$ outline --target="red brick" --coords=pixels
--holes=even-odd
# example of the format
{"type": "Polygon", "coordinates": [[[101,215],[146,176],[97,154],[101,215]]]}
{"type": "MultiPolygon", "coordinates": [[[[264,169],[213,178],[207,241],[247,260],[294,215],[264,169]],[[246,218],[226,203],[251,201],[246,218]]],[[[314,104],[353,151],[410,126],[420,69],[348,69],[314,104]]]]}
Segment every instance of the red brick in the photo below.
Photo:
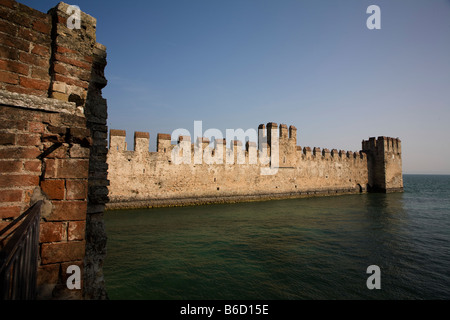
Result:
{"type": "Polygon", "coordinates": [[[64,66],[60,63],[56,61],[54,65],[54,71],[57,73],[65,75],[71,75],[64,66]]]}
{"type": "Polygon", "coordinates": [[[17,31],[17,26],[13,24],[8,21],[2,20],[0,20],[0,32],[4,32],[4,33],[12,35],[16,35],[17,31]]]}
{"type": "Polygon", "coordinates": [[[75,179],[88,178],[89,171],[89,160],[75,159],[46,159],[46,171],[45,178],[69,178],[75,179]]]}
{"type": "Polygon", "coordinates": [[[40,160],[31,161],[33,160],[29,161],[25,161],[24,165],[24,169],[25,171],[34,172],[41,172],[41,164],[42,164],[40,160]]]}
{"type": "Polygon", "coordinates": [[[85,221],[70,221],[68,227],[68,239],[69,241],[78,240],[84,240],[85,238],[85,221]]]}
{"type": "Polygon", "coordinates": [[[65,26],[67,25],[67,18],[60,15],[58,15],[57,18],[57,22],[65,26]]]}
{"type": "Polygon", "coordinates": [[[0,58],[4,58],[13,60],[17,60],[19,56],[19,52],[17,49],[4,46],[0,45],[0,58]]]}
{"type": "Polygon", "coordinates": [[[87,89],[89,85],[89,83],[85,81],[81,81],[77,79],[68,78],[68,77],[59,74],[55,74],[54,76],[54,80],[57,81],[63,82],[69,85],[72,85],[87,89]]]}
{"type": "Polygon", "coordinates": [[[0,161],[0,173],[17,173],[21,172],[22,168],[22,162],[20,161],[14,160],[16,161],[0,161]]]}
{"type": "Polygon", "coordinates": [[[38,19],[43,21],[46,22],[50,22],[50,17],[48,14],[41,12],[26,5],[22,4],[18,2],[17,4],[18,10],[16,10],[34,19],[38,19]]]}
{"type": "Polygon", "coordinates": [[[0,207],[0,219],[13,218],[18,217],[21,213],[21,207],[17,206],[9,206],[5,207],[0,207]]]}
{"type": "Polygon", "coordinates": [[[30,122],[32,121],[28,122],[28,131],[34,133],[44,133],[45,129],[45,125],[41,122],[30,122]]]}
{"type": "Polygon", "coordinates": [[[29,27],[31,24],[33,20],[29,17],[27,15],[21,14],[17,11],[16,10],[7,15],[7,20],[25,27],[29,27]]]}
{"type": "Polygon", "coordinates": [[[46,57],[50,56],[50,51],[49,47],[44,46],[37,44],[33,44],[33,48],[31,52],[34,54],[40,55],[41,56],[46,57]]]}
{"type": "MultiPolygon", "coordinates": [[[[90,149],[87,147],[82,147],[78,144],[73,144],[71,148],[70,149],[70,157],[73,158],[89,158],[90,153],[90,149]]],[[[86,138],[89,139],[91,138],[86,138]]]]}
{"type": "Polygon", "coordinates": [[[67,223],[65,222],[41,222],[40,227],[40,243],[57,242],[67,240],[67,223]]]}
{"type": "Polygon", "coordinates": [[[66,196],[68,200],[82,200],[87,198],[88,188],[88,181],[86,180],[67,180],[66,183],[66,188],[67,192],[66,196]]]}
{"type": "Polygon", "coordinates": [[[84,60],[88,62],[88,63],[92,63],[93,61],[94,60],[92,56],[85,55],[84,58],[84,60]]]}
{"type": "Polygon", "coordinates": [[[57,163],[55,159],[44,159],[45,177],[46,178],[54,178],[56,177],[57,167],[57,163]]]}
{"type": "Polygon", "coordinates": [[[20,52],[19,55],[19,60],[22,62],[36,66],[38,66],[44,68],[49,68],[49,63],[48,59],[45,59],[39,56],[33,54],[22,52],[20,52]]]}
{"type": "Polygon", "coordinates": [[[12,10],[9,8],[5,8],[7,7],[0,6],[0,17],[11,22],[25,26],[31,24],[32,20],[31,17],[28,16],[24,14],[19,10],[12,10]]]}
{"type": "Polygon", "coordinates": [[[13,133],[0,133],[0,145],[15,145],[16,141],[16,135],[13,133]]]}
{"type": "Polygon", "coordinates": [[[20,202],[22,199],[22,190],[4,190],[0,191],[0,202],[20,202]]]}
{"type": "Polygon", "coordinates": [[[38,20],[34,22],[32,28],[33,26],[33,29],[42,33],[49,34],[51,33],[51,24],[43,22],[39,20],[38,20]]]}
{"type": "Polygon", "coordinates": [[[0,68],[3,70],[21,74],[26,75],[29,73],[29,68],[28,66],[17,61],[0,59],[0,68]]]}
{"type": "Polygon", "coordinates": [[[46,218],[48,222],[49,221],[63,221],[82,220],[86,220],[87,205],[87,201],[52,201],[53,205],[53,209],[50,215],[46,218]]]}
{"type": "Polygon", "coordinates": [[[38,267],[37,278],[37,285],[38,287],[43,286],[56,285],[58,282],[59,276],[60,264],[49,264],[47,265],[41,265],[38,267]]]}
{"type": "Polygon", "coordinates": [[[74,70],[70,70],[72,76],[73,76],[81,80],[89,82],[91,78],[91,72],[85,69],[82,69],[73,67],[74,70]]]}
{"type": "Polygon", "coordinates": [[[23,51],[28,52],[29,50],[30,44],[29,42],[10,35],[4,34],[0,37],[0,44],[10,47],[16,48],[23,51]]]}
{"type": "Polygon", "coordinates": [[[28,88],[40,90],[46,90],[48,89],[50,85],[50,81],[46,81],[35,79],[30,78],[20,77],[20,85],[26,88],[28,88]]]}
{"type": "Polygon", "coordinates": [[[8,129],[25,130],[26,128],[27,122],[22,120],[11,120],[5,119],[7,120],[2,119],[0,122],[0,129],[8,129]]]}
{"type": "Polygon", "coordinates": [[[6,86],[6,90],[12,92],[20,93],[23,94],[27,94],[42,97],[47,97],[48,93],[48,91],[46,90],[39,90],[27,88],[24,88],[19,86],[15,86],[9,85],[11,86],[6,86]]]}
{"type": "Polygon", "coordinates": [[[16,145],[21,146],[37,146],[41,145],[41,140],[40,135],[20,134],[18,134],[17,137],[16,145]]]}
{"type": "Polygon", "coordinates": [[[21,27],[18,30],[18,37],[22,38],[36,44],[36,43],[42,45],[46,46],[50,46],[51,44],[51,37],[47,35],[40,33],[29,28],[21,27]]]}
{"type": "Polygon", "coordinates": [[[34,147],[7,147],[9,148],[4,148],[0,149],[0,159],[33,159],[37,158],[40,154],[41,153],[38,148],[34,147]]]}
{"type": "Polygon", "coordinates": [[[71,128],[70,129],[70,133],[71,135],[74,139],[82,141],[83,140],[90,137],[90,129],[85,128],[81,128],[73,127],[71,128]]]}
{"type": "Polygon", "coordinates": [[[71,53],[78,54],[78,52],[72,49],[71,49],[64,47],[60,46],[56,46],[56,52],[59,53],[71,53]]]}
{"type": "Polygon", "coordinates": [[[8,7],[12,9],[14,8],[15,2],[16,1],[10,0],[0,0],[0,5],[8,7]]]}
{"type": "Polygon", "coordinates": [[[0,186],[1,188],[8,187],[13,187],[32,186],[38,186],[39,182],[39,176],[27,175],[19,175],[15,174],[17,175],[1,175],[0,178],[0,186]]]}
{"type": "Polygon", "coordinates": [[[72,241],[70,242],[46,243],[42,244],[41,254],[42,264],[48,264],[52,263],[72,261],[79,260],[83,260],[85,253],[85,241],[72,241]]]}
{"type": "Polygon", "coordinates": [[[33,67],[32,70],[32,75],[31,73],[32,78],[34,78],[46,81],[50,81],[50,76],[48,70],[48,69],[41,68],[37,67],[33,67]]]}
{"type": "Polygon", "coordinates": [[[0,82],[3,82],[11,84],[18,84],[18,76],[15,74],[7,72],[1,71],[0,72],[0,82]]]}
{"type": "MultiPolygon", "coordinates": [[[[60,146],[55,150],[54,150],[49,154],[45,157],[49,159],[56,159],[54,158],[63,159],[69,157],[67,156],[69,147],[68,144],[64,144],[60,146]]],[[[44,148],[45,152],[49,147],[53,146],[53,143],[51,144],[46,143],[46,145],[44,148]],[[48,144],[48,148],[47,146],[48,144]]]]}
{"type": "Polygon", "coordinates": [[[55,59],[62,62],[78,67],[91,71],[91,64],[84,62],[81,61],[73,58],[69,58],[63,55],[56,53],[55,55],[55,59]]]}
{"type": "Polygon", "coordinates": [[[70,159],[71,160],[61,160],[61,164],[58,168],[58,175],[59,177],[70,178],[88,178],[89,170],[89,160],[77,160],[79,159],[74,160],[70,159]]]}
{"type": "Polygon", "coordinates": [[[49,199],[56,200],[63,200],[65,195],[65,181],[63,180],[45,180],[41,182],[41,186],[42,190],[46,193],[49,198],[49,199]]]}
{"type": "Polygon", "coordinates": [[[33,189],[23,190],[23,199],[22,203],[30,203],[31,201],[31,197],[33,196],[35,189],[34,191],[34,187],[33,189]]]}

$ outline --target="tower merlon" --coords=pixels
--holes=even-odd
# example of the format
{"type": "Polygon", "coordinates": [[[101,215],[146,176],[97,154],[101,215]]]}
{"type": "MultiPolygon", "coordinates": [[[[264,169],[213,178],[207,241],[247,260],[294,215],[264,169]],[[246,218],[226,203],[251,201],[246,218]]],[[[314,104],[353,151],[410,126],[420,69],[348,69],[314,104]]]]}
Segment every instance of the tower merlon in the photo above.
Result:
{"type": "Polygon", "coordinates": [[[126,149],[126,131],[124,130],[110,129],[109,144],[109,146],[110,150],[121,151],[127,150],[126,149]]]}
{"type": "Polygon", "coordinates": [[[313,152],[314,156],[321,156],[322,154],[321,152],[321,148],[318,147],[314,147],[313,152]]]}
{"type": "Polygon", "coordinates": [[[289,134],[287,125],[285,124],[280,124],[279,129],[279,135],[280,139],[287,139],[289,138],[289,134]]]}
{"type": "Polygon", "coordinates": [[[217,145],[221,145],[226,146],[226,139],[222,139],[224,138],[220,139],[216,139],[214,140],[215,142],[216,147],[217,145]]]}
{"type": "Polygon", "coordinates": [[[189,142],[191,141],[191,137],[189,136],[184,136],[180,135],[178,138],[178,142],[186,141],[184,142],[189,141],[189,142]]]}
{"type": "Polygon", "coordinates": [[[140,132],[136,131],[134,134],[134,138],[136,139],[137,138],[142,138],[149,139],[149,133],[147,132],[140,132]]]}
{"type": "Polygon", "coordinates": [[[149,150],[149,133],[147,132],[135,132],[134,135],[134,151],[139,152],[148,152],[149,150]]]}
{"type": "Polygon", "coordinates": [[[126,132],[125,130],[111,129],[110,130],[110,136],[126,136],[126,132]]]}
{"type": "Polygon", "coordinates": [[[304,147],[303,150],[303,154],[306,155],[311,155],[311,148],[309,147],[304,147]]]}
{"type": "Polygon", "coordinates": [[[296,140],[297,136],[296,136],[297,134],[297,128],[295,126],[291,125],[289,127],[289,138],[295,138],[296,140]]]}
{"type": "Polygon", "coordinates": [[[236,145],[236,147],[238,146],[242,147],[242,142],[238,140],[232,140],[231,142],[231,146],[233,149],[236,145]]]}
{"type": "Polygon", "coordinates": [[[258,127],[258,135],[261,135],[262,137],[266,137],[267,135],[266,127],[265,124],[260,124],[258,127]]]}
{"type": "Polygon", "coordinates": [[[171,135],[169,134],[158,133],[157,136],[157,152],[167,152],[169,149],[171,145],[171,135]]]}
{"type": "Polygon", "coordinates": [[[247,141],[245,147],[246,147],[246,151],[248,152],[250,148],[255,148],[256,150],[256,143],[254,142],[247,141]]]}
{"type": "Polygon", "coordinates": [[[335,158],[339,156],[338,150],[336,149],[332,149],[331,151],[331,155],[334,159],[335,158]]]}

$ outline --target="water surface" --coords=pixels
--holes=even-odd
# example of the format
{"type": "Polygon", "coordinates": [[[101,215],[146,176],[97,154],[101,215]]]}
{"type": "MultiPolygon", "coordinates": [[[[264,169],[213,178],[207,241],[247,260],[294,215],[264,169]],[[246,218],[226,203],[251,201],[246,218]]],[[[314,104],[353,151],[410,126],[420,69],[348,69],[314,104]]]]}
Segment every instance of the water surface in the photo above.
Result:
{"type": "Polygon", "coordinates": [[[404,175],[405,192],[393,194],[369,194],[200,206],[135,210],[106,211],[105,221],[108,238],[107,255],[104,266],[106,286],[110,299],[383,299],[450,299],[450,276],[448,270],[450,262],[450,176],[404,175]],[[366,273],[368,265],[378,265],[381,270],[381,290],[369,290],[365,283],[370,275],[366,273]]]}

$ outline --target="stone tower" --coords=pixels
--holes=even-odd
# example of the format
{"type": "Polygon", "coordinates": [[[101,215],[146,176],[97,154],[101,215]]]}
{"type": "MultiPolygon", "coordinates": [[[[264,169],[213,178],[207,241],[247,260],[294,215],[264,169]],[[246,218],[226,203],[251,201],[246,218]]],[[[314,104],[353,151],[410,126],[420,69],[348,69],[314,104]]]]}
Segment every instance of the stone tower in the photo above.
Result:
{"type": "Polygon", "coordinates": [[[366,153],[368,158],[368,170],[369,190],[375,192],[386,192],[384,193],[403,191],[402,165],[401,142],[398,138],[393,138],[381,136],[376,139],[373,137],[363,141],[362,144],[362,151],[366,153]]]}

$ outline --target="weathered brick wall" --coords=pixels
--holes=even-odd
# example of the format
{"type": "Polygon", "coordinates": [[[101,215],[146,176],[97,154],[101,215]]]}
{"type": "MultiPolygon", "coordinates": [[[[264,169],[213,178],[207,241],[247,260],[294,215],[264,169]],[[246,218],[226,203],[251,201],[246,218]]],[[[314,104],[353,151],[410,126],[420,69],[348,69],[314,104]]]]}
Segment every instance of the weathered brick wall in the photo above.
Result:
{"type": "Polygon", "coordinates": [[[47,97],[51,79],[49,72],[51,53],[51,43],[52,17],[11,0],[1,0],[0,5],[0,88],[11,92],[24,93],[43,97],[47,97]]]}
{"type": "Polygon", "coordinates": [[[39,298],[61,297],[82,298],[82,291],[70,291],[57,283],[65,283],[66,276],[65,271],[68,265],[78,265],[83,269],[85,246],[85,225],[86,221],[89,156],[89,149],[92,143],[84,114],[79,111],[73,103],[66,103],[45,98],[32,98],[28,96],[0,91],[0,189],[1,195],[0,212],[1,226],[3,227],[25,210],[36,200],[43,198],[48,200],[40,223],[40,261],[38,269],[38,284],[39,298]],[[51,102],[54,108],[49,110],[48,106],[51,102]]]}
{"type": "Polygon", "coordinates": [[[7,224],[39,198],[47,199],[41,223],[38,282],[39,298],[106,298],[102,269],[106,248],[106,237],[103,224],[103,211],[107,197],[106,134],[106,100],[101,97],[101,89],[107,84],[103,74],[106,64],[106,48],[95,41],[96,20],[85,13],[81,13],[81,29],[68,29],[67,24],[67,4],[61,3],[45,14],[11,0],[0,0],[0,228],[7,224]],[[82,270],[83,290],[68,290],[65,284],[67,267],[72,264],[79,265],[82,270]]]}

